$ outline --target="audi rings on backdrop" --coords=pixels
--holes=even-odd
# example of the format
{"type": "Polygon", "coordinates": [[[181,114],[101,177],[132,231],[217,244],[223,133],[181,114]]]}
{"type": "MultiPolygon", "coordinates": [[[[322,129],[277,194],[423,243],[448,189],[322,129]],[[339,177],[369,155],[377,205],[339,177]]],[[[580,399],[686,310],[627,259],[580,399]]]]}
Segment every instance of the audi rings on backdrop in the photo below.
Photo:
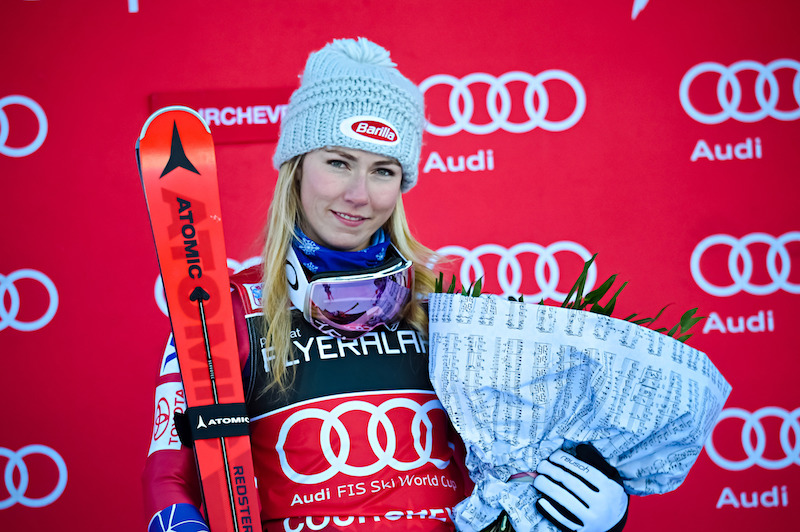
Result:
{"type": "Polygon", "coordinates": [[[357,400],[345,402],[329,411],[317,408],[304,408],[290,415],[281,426],[276,447],[283,472],[291,481],[302,484],[315,484],[326,481],[341,473],[356,477],[372,476],[386,467],[399,471],[409,471],[430,463],[440,469],[446,468],[450,461],[433,458],[433,424],[428,414],[433,410],[443,410],[441,403],[436,398],[421,405],[409,398],[393,398],[379,405],[357,400]],[[289,464],[284,447],[290,430],[297,424],[308,419],[317,419],[323,421],[319,433],[319,441],[323,455],[330,466],[323,471],[307,475],[297,471],[289,464]],[[374,463],[366,465],[351,465],[347,463],[351,448],[351,438],[346,426],[340,419],[341,415],[353,411],[362,411],[370,415],[367,427],[367,441],[376,458],[374,463]],[[410,430],[418,458],[410,462],[399,461],[395,456],[398,441],[396,428],[386,413],[399,408],[411,410],[414,414],[410,430]],[[339,453],[332,449],[331,430],[336,432],[339,442],[339,453]],[[382,426],[386,439],[385,448],[381,445],[378,432],[378,425],[382,426]],[[424,442],[422,438],[421,425],[425,427],[424,442]]]}
{"type": "Polygon", "coordinates": [[[28,97],[20,95],[11,95],[0,98],[0,154],[16,158],[23,157],[31,154],[40,148],[44,142],[48,129],[48,125],[47,118],[41,106],[35,101],[28,97]],[[38,133],[32,142],[26,146],[20,147],[11,147],[6,144],[10,133],[10,122],[4,108],[14,104],[24,106],[34,113],[38,122],[38,133]]]}
{"type": "Polygon", "coordinates": [[[56,313],[59,299],[56,287],[52,280],[42,272],[31,269],[19,269],[6,276],[0,273],[0,312],[0,331],[8,327],[21,331],[28,332],[40,329],[49,323],[56,313]],[[48,307],[42,316],[34,321],[26,322],[18,319],[21,301],[21,296],[15,284],[20,279],[31,279],[37,281],[45,287],[49,296],[49,302],[48,307]],[[10,306],[5,308],[6,294],[9,296],[10,306]]]}
{"type": "Polygon", "coordinates": [[[680,101],[686,113],[696,121],[705,124],[718,124],[729,119],[747,123],[756,122],[769,116],[782,121],[792,121],[800,118],[800,62],[785,58],[775,60],[765,65],[751,60],[738,61],[729,66],[714,62],[703,62],[691,68],[681,80],[679,91],[680,101]],[[692,103],[689,94],[690,87],[695,79],[703,73],[718,73],[720,77],[717,83],[716,91],[717,99],[722,109],[719,113],[706,114],[696,109],[692,103]],[[783,111],[776,108],[781,93],[775,73],[778,69],[790,69],[796,72],[790,89],[799,108],[789,111],[783,111]],[[760,107],[758,110],[750,112],[741,111],[739,107],[742,99],[742,87],[737,77],[738,72],[753,71],[757,73],[754,89],[756,99],[760,107]],[[731,91],[728,99],[728,86],[731,91]],[[768,86],[769,96],[765,93],[768,86]]]}
{"type": "Polygon", "coordinates": [[[783,469],[793,464],[800,465],[800,424],[798,420],[800,407],[790,412],[780,407],[768,406],[751,413],[741,408],[728,408],[723,410],[718,420],[717,425],[726,419],[733,418],[743,419],[744,423],[741,435],[741,444],[747,458],[740,460],[734,460],[723,457],[713,444],[713,431],[705,445],[706,452],[715,464],[724,469],[732,471],[741,471],[756,465],[769,470],[783,469]],[[764,456],[768,438],[767,432],[760,421],[768,417],[775,417],[782,420],[778,435],[780,444],[785,457],[778,459],[771,459],[764,456]],[[751,440],[751,435],[755,435],[755,446],[751,440]],[[790,432],[794,433],[793,441],[790,436],[790,432]]]}
{"type": "MultiPolygon", "coordinates": [[[[154,285],[154,295],[156,303],[159,308],[164,315],[168,317],[168,308],[164,291],[162,276],[159,273],[154,285]]],[[[228,258],[227,261],[227,266],[233,273],[237,273],[262,262],[262,258],[259,256],[255,256],[247,259],[243,262],[239,262],[234,259],[228,258]]]]}
{"type": "Polygon", "coordinates": [[[32,508],[39,508],[49,505],[58,499],[64,491],[67,483],[68,475],[66,463],[62,457],[54,450],[47,446],[39,444],[33,444],[24,447],[15,452],[0,446],[0,456],[8,459],[4,471],[5,489],[10,494],[8,498],[0,500],[0,511],[17,504],[32,508]],[[28,455],[39,454],[49,457],[58,468],[58,480],[55,487],[47,494],[42,497],[36,498],[28,497],[26,493],[31,481],[28,468],[24,460],[28,455]],[[14,483],[15,470],[19,475],[19,484],[14,483]]]}
{"type": "Polygon", "coordinates": [[[800,232],[792,231],[777,237],[764,233],[751,233],[739,239],[727,234],[716,234],[703,239],[693,250],[690,261],[690,267],[693,278],[699,287],[709,294],[720,297],[727,297],[743,291],[753,295],[768,295],[780,290],[795,294],[800,294],[800,284],[794,284],[788,281],[791,270],[791,256],[785,246],[789,243],[800,242],[800,232]],[[700,262],[705,251],[716,245],[725,245],[731,247],[727,263],[728,270],[733,282],[729,285],[723,286],[714,285],[706,279],[701,271],[700,262]],[[749,245],[755,243],[767,244],[769,248],[766,258],[766,269],[772,282],[764,285],[756,285],[750,282],[754,268],[753,259],[748,249],[749,245]],[[742,269],[739,271],[739,258],[742,262],[742,269]],[[777,262],[777,257],[780,257],[780,271],[777,262]]]}
{"type": "Polygon", "coordinates": [[[462,131],[478,135],[493,133],[499,129],[513,133],[525,133],[537,127],[550,131],[563,131],[575,125],[583,115],[586,107],[586,94],[581,84],[576,77],[569,73],[559,70],[547,70],[535,75],[520,71],[511,71],[496,77],[486,73],[476,73],[470,74],[461,79],[451,75],[439,74],[429,77],[419,84],[419,88],[423,94],[436,85],[446,85],[451,87],[448,102],[448,107],[453,123],[449,125],[439,125],[427,122],[426,131],[438,136],[449,136],[462,131]],[[546,120],[549,107],[549,97],[543,83],[551,80],[559,80],[569,84],[575,95],[575,108],[569,116],[559,121],[546,120]],[[475,84],[485,84],[489,86],[486,98],[486,109],[492,120],[484,125],[471,122],[475,108],[475,101],[469,87],[475,84]],[[527,83],[522,102],[513,102],[506,84],[517,81],[527,83]],[[522,104],[529,119],[524,122],[508,122],[512,106],[522,104]],[[534,104],[534,95],[538,97],[538,110],[534,104]]]}
{"type": "MultiPolygon", "coordinates": [[[[437,254],[444,256],[455,256],[463,258],[459,273],[459,280],[462,286],[467,286],[476,279],[485,277],[485,271],[480,259],[483,255],[498,255],[500,259],[497,268],[497,278],[504,297],[520,295],[524,276],[518,256],[523,253],[531,253],[537,255],[533,273],[540,292],[533,294],[523,294],[525,299],[531,300],[550,299],[561,302],[566,298],[566,293],[557,291],[560,278],[559,266],[554,254],[564,251],[575,253],[585,262],[591,258],[591,254],[580,244],[570,241],[559,241],[545,247],[535,243],[526,242],[517,244],[508,249],[496,244],[483,244],[472,250],[456,245],[445,246],[437,250],[437,254]],[[549,268],[549,279],[546,275],[545,267],[549,268]],[[474,277],[470,276],[470,271],[474,271],[474,277]],[[507,277],[510,269],[511,278],[507,277]]],[[[586,289],[587,293],[594,287],[597,277],[597,266],[593,263],[587,274],[586,289]]]]}

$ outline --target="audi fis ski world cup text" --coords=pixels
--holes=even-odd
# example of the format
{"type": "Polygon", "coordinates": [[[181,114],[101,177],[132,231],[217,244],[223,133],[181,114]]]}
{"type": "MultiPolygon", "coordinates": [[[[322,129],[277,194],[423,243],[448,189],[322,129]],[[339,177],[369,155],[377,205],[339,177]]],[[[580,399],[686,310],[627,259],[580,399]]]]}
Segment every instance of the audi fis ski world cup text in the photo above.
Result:
{"type": "MultiPolygon", "coordinates": [[[[274,412],[268,415],[283,415],[275,446],[281,470],[286,477],[297,484],[296,492],[290,494],[290,506],[301,507],[343,499],[352,499],[356,505],[360,498],[372,496],[391,497],[394,490],[412,486],[451,491],[458,489],[458,484],[442,471],[450,465],[448,439],[432,418],[446,416],[441,404],[431,390],[406,390],[416,393],[417,397],[383,397],[382,393],[366,394],[344,394],[337,398],[327,397],[316,402],[313,408],[289,408],[282,414],[274,412]],[[318,435],[321,454],[325,458],[324,470],[316,460],[309,462],[300,454],[290,452],[298,446],[296,439],[302,437],[307,445],[309,435],[318,435]],[[402,445],[405,436],[409,431],[414,445],[402,445]]],[[[436,519],[444,522],[451,513],[451,508],[430,508],[416,511],[390,511],[381,516],[328,518],[315,517],[313,523],[297,518],[284,521],[285,530],[317,529],[334,518],[341,525],[402,519],[436,519]]]]}

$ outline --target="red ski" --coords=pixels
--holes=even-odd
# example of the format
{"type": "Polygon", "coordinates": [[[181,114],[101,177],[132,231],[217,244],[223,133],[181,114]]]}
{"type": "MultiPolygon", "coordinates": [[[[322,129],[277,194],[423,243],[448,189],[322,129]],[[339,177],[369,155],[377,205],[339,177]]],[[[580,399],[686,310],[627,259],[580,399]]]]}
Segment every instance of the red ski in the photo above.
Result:
{"type": "Polygon", "coordinates": [[[187,417],[199,472],[208,524],[212,532],[252,532],[261,530],[249,434],[249,421],[245,407],[232,309],[213,142],[209,128],[196,112],[186,107],[166,107],[152,114],[145,123],[136,146],[137,161],[146,199],[187,401],[187,417]]]}

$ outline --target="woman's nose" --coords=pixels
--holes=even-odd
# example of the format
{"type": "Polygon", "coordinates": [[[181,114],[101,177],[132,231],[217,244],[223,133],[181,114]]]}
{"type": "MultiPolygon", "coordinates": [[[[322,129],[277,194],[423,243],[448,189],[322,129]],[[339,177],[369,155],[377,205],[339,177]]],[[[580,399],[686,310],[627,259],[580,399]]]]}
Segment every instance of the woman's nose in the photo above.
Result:
{"type": "Polygon", "coordinates": [[[367,176],[365,172],[358,171],[354,173],[349,181],[345,190],[344,199],[349,202],[360,205],[368,202],[367,176]]]}

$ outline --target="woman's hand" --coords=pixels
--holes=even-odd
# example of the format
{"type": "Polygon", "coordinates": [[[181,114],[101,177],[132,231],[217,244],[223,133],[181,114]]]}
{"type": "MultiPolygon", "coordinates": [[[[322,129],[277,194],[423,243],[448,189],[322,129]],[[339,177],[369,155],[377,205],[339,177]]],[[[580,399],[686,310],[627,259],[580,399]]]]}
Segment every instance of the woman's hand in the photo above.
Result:
{"type": "Polygon", "coordinates": [[[538,474],[532,484],[543,495],[536,504],[538,511],[546,518],[562,531],[587,532],[616,532],[623,529],[626,520],[629,498],[622,487],[619,473],[604,460],[602,456],[590,444],[579,444],[576,449],[577,457],[560,450],[553,453],[548,459],[541,462],[537,469],[538,474]]]}

